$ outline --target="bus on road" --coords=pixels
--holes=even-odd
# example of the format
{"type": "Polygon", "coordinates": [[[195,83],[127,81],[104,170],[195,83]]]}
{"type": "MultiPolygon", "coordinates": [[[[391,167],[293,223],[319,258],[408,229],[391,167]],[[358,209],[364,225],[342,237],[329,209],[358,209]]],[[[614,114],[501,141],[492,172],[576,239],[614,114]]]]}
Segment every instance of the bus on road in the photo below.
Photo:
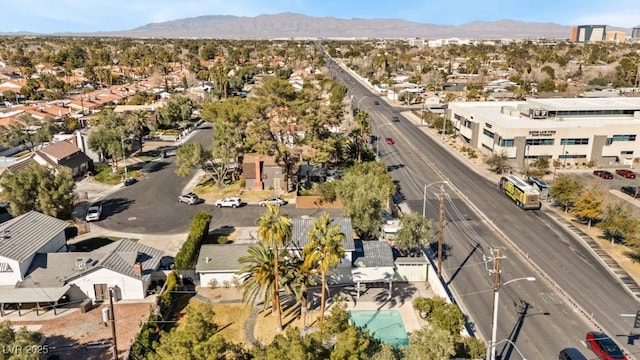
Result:
{"type": "Polygon", "coordinates": [[[509,175],[501,178],[498,184],[499,184],[500,189],[506,196],[510,198],[522,209],[540,209],[542,205],[541,196],[540,192],[523,180],[513,175],[509,175]]]}

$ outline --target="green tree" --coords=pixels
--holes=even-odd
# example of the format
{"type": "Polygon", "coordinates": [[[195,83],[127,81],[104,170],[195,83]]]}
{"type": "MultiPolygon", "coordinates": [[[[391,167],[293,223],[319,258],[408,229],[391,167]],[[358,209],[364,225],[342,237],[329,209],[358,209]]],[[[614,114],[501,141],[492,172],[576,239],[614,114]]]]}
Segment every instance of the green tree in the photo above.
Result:
{"type": "Polygon", "coordinates": [[[309,242],[305,247],[305,253],[309,256],[312,263],[318,264],[321,280],[320,323],[320,333],[322,333],[324,316],[326,301],[326,293],[329,291],[327,283],[327,279],[328,273],[339,265],[344,255],[344,248],[342,242],[346,235],[340,232],[340,228],[337,224],[333,224],[328,214],[324,213],[320,219],[313,220],[313,225],[309,230],[307,235],[309,242]]]}
{"type": "Polygon", "coordinates": [[[313,249],[306,247],[302,249],[301,257],[290,254],[284,257],[285,261],[284,266],[280,267],[283,271],[283,286],[289,294],[293,294],[300,305],[300,309],[303,320],[303,327],[307,327],[306,317],[308,309],[308,287],[317,285],[318,270],[318,266],[317,262],[313,256],[313,249]]]}
{"type": "Polygon", "coordinates": [[[395,193],[396,189],[391,176],[386,170],[386,166],[380,162],[364,162],[366,163],[357,164],[344,171],[342,179],[337,181],[336,192],[344,207],[344,215],[351,218],[354,229],[360,238],[366,240],[374,238],[382,224],[382,210],[387,204],[391,196],[395,193]]]}
{"type": "Polygon", "coordinates": [[[412,334],[409,339],[409,344],[406,350],[405,355],[407,359],[449,360],[455,353],[455,339],[453,335],[446,330],[433,327],[423,327],[412,334]]]}
{"type": "Polygon", "coordinates": [[[593,221],[600,217],[604,209],[604,201],[608,191],[603,187],[601,182],[597,181],[594,181],[582,189],[580,193],[576,196],[571,209],[571,213],[575,215],[580,221],[587,222],[589,227],[591,227],[593,221]]]}
{"type": "Polygon", "coordinates": [[[0,124],[0,143],[6,146],[26,145],[31,151],[35,151],[35,137],[36,131],[39,127],[40,122],[30,114],[25,112],[19,116],[17,121],[13,121],[6,126],[0,124]]]}
{"type": "Polygon", "coordinates": [[[3,189],[3,197],[10,202],[12,214],[16,216],[35,210],[47,215],[63,219],[70,219],[73,208],[75,184],[70,169],[66,168],[53,169],[32,162],[26,168],[14,173],[10,171],[5,172],[0,180],[0,185],[3,189]]]}
{"type": "Polygon", "coordinates": [[[147,354],[149,359],[153,360],[172,359],[212,359],[216,360],[239,359],[249,359],[248,355],[240,345],[235,345],[227,342],[222,335],[218,333],[219,327],[215,322],[215,314],[211,304],[198,304],[189,307],[184,320],[183,326],[177,327],[173,327],[170,332],[162,332],[160,344],[155,348],[155,352],[147,354]]]}
{"type": "Polygon", "coordinates": [[[148,132],[148,128],[151,122],[149,115],[146,112],[138,110],[133,112],[129,114],[125,117],[125,126],[127,133],[131,134],[137,139],[138,147],[141,152],[143,148],[143,143],[144,137],[148,132]]]}
{"type": "MultiPolygon", "coordinates": [[[[279,269],[279,256],[278,251],[280,245],[286,248],[291,239],[291,220],[287,217],[280,214],[280,207],[268,204],[267,209],[257,220],[258,226],[258,234],[262,241],[273,250],[274,256],[274,268],[279,269]]],[[[273,301],[272,308],[275,312],[278,320],[278,331],[282,331],[282,321],[280,303],[280,275],[278,270],[274,271],[274,280],[273,301]]]]}
{"type": "Polygon", "coordinates": [[[535,169],[535,171],[530,171],[529,169],[529,175],[538,176],[544,176],[548,170],[550,165],[549,163],[549,159],[544,157],[538,157],[532,164],[532,165],[535,169]]]}
{"type": "Polygon", "coordinates": [[[398,230],[394,244],[397,249],[419,249],[423,246],[429,244],[433,237],[432,226],[432,221],[417,213],[408,213],[403,215],[401,219],[402,227],[398,230]]]}
{"type": "Polygon", "coordinates": [[[505,152],[501,152],[500,154],[493,154],[485,159],[484,162],[491,167],[491,170],[498,174],[502,174],[506,172],[511,169],[511,167],[508,162],[508,158],[505,152]]]}
{"type": "Polygon", "coordinates": [[[577,196],[581,193],[584,186],[580,178],[574,175],[567,175],[563,174],[563,175],[558,176],[549,189],[549,194],[559,206],[563,206],[566,213],[571,206],[573,206],[577,196]]]}
{"type": "Polygon", "coordinates": [[[174,96],[162,106],[158,112],[158,118],[157,120],[159,125],[164,128],[177,128],[179,123],[189,120],[195,108],[195,104],[188,98],[183,96],[174,96]]]}
{"type": "Polygon", "coordinates": [[[39,360],[42,356],[37,352],[28,352],[24,349],[36,349],[40,348],[41,335],[35,332],[30,332],[24,325],[17,330],[14,330],[12,323],[9,321],[0,322],[0,342],[4,351],[4,352],[0,354],[0,358],[10,360],[39,360]],[[19,352],[11,353],[11,349],[20,349],[23,351],[19,352]]]}
{"type": "Polygon", "coordinates": [[[277,334],[273,341],[263,349],[256,347],[252,350],[253,358],[257,360],[272,360],[291,359],[320,360],[330,358],[330,350],[325,347],[317,336],[311,335],[303,336],[297,327],[288,327],[284,334],[277,334]]]}
{"type": "Polygon", "coordinates": [[[638,228],[640,221],[634,216],[634,212],[631,206],[627,202],[618,201],[618,202],[607,204],[604,210],[602,221],[597,225],[603,230],[605,238],[609,238],[612,244],[616,242],[629,242],[635,244],[637,238],[638,228]]]}
{"type": "Polygon", "coordinates": [[[216,182],[219,188],[223,187],[223,182],[227,175],[233,171],[232,166],[233,162],[237,161],[239,155],[238,144],[240,140],[238,134],[228,126],[224,126],[213,132],[213,143],[211,149],[204,149],[201,143],[187,143],[180,146],[176,151],[177,165],[176,174],[180,176],[187,176],[193,168],[203,169],[209,178],[216,182]]]}
{"type": "Polygon", "coordinates": [[[261,242],[252,245],[248,248],[246,256],[239,258],[239,263],[244,264],[236,274],[240,276],[241,281],[239,288],[243,293],[243,302],[248,302],[255,303],[258,299],[263,301],[263,311],[273,301],[276,273],[274,265],[274,261],[275,257],[272,249],[261,242]]]}

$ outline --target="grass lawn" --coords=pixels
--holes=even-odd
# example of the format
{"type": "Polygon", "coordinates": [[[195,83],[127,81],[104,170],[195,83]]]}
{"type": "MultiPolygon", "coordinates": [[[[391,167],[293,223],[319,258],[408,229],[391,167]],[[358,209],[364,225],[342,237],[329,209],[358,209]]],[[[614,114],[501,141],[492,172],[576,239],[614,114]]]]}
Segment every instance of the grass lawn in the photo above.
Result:
{"type": "MultiPolygon", "coordinates": [[[[205,177],[200,182],[194,190],[194,192],[202,198],[209,200],[214,200],[229,197],[239,197],[244,201],[260,201],[274,195],[273,190],[253,191],[247,191],[240,188],[240,180],[220,188],[212,181],[205,177]]],[[[286,200],[290,200],[295,196],[295,192],[290,193],[280,193],[279,196],[286,200]]]]}
{"type": "MultiPolygon", "coordinates": [[[[260,313],[257,318],[254,329],[254,336],[258,342],[264,345],[268,345],[274,340],[276,335],[285,331],[279,332],[277,331],[278,322],[276,316],[271,314],[271,309],[270,308],[260,313]]],[[[283,328],[294,327],[301,329],[303,328],[303,320],[302,316],[299,316],[299,306],[293,306],[295,307],[283,308],[282,321],[283,328]]],[[[306,320],[306,325],[309,327],[317,327],[317,320],[319,316],[319,311],[311,311],[307,313],[306,320]]]]}
{"type": "MultiPolygon", "coordinates": [[[[109,244],[113,243],[114,241],[118,241],[123,238],[117,237],[103,236],[101,237],[95,237],[80,241],[74,244],[76,251],[89,252],[109,244]]],[[[139,241],[137,239],[128,239],[135,242],[139,241]]]]}
{"type": "MultiPolygon", "coordinates": [[[[103,166],[96,169],[96,173],[94,177],[95,180],[101,183],[109,185],[116,185],[122,182],[125,178],[124,171],[124,167],[118,167],[117,172],[113,173],[111,166],[103,166]]],[[[131,178],[138,178],[141,174],[137,167],[133,164],[128,164],[127,169],[127,176],[131,178]]]]}

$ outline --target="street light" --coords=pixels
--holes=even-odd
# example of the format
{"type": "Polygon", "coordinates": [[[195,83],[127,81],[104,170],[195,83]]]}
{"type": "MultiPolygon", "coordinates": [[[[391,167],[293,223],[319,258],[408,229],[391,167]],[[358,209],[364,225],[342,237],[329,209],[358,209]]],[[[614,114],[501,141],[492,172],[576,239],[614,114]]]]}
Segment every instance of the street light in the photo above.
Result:
{"type": "Polygon", "coordinates": [[[360,102],[369,96],[367,95],[364,96],[358,100],[357,105],[357,109],[359,113],[360,107],[360,102]]]}
{"type": "Polygon", "coordinates": [[[427,184],[424,185],[423,198],[422,216],[425,217],[426,215],[426,204],[427,188],[433,185],[438,184],[449,184],[449,182],[445,180],[441,180],[443,181],[438,181],[427,184]]]}
{"type": "MultiPolygon", "coordinates": [[[[499,266],[498,264],[495,275],[494,288],[493,318],[492,329],[492,336],[491,341],[488,347],[487,354],[487,360],[495,360],[496,350],[496,345],[499,343],[496,343],[497,331],[498,313],[499,293],[499,289],[503,286],[505,286],[513,282],[523,280],[530,281],[534,281],[537,279],[534,277],[526,277],[513,279],[506,282],[500,285],[499,280],[499,266]]],[[[498,253],[498,259],[499,257],[499,251],[498,253]]]]}
{"type": "Polygon", "coordinates": [[[522,353],[518,348],[514,342],[509,339],[504,339],[492,345],[492,349],[495,349],[497,345],[506,342],[512,345],[516,350],[520,356],[521,356],[522,360],[526,360],[526,359],[522,353]]]}

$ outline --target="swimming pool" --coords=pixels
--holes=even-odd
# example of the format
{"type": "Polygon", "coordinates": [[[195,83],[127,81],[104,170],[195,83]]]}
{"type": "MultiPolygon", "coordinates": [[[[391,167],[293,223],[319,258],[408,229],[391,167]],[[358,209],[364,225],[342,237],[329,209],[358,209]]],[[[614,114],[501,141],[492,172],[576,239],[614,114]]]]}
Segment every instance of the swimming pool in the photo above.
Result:
{"type": "Polygon", "coordinates": [[[397,310],[351,310],[349,312],[351,321],[357,326],[367,328],[374,337],[380,340],[384,343],[394,346],[408,345],[409,341],[406,330],[404,326],[400,312],[397,310]]]}

